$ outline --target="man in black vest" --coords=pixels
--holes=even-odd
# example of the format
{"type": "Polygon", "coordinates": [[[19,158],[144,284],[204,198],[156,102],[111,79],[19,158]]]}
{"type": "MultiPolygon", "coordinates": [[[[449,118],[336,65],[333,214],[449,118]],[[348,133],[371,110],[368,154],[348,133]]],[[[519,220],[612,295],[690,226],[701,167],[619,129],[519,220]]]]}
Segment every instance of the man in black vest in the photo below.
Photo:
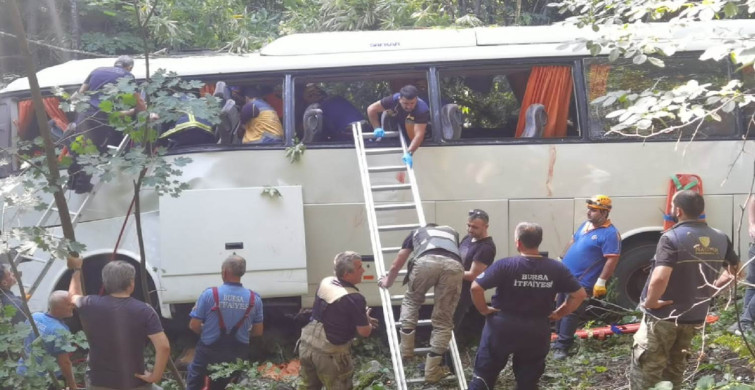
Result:
{"type": "Polygon", "coordinates": [[[454,327],[453,315],[459,300],[464,272],[459,251],[459,235],[452,227],[430,224],[416,230],[407,236],[387,275],[379,280],[379,287],[390,288],[409,257],[414,253],[414,265],[409,274],[408,288],[403,300],[401,310],[401,353],[404,358],[413,357],[415,332],[419,316],[419,310],[424,302],[426,293],[430,288],[434,288],[434,304],[431,319],[433,328],[430,343],[431,347],[425,363],[425,381],[429,383],[439,382],[447,373],[441,363],[450,341],[454,327]]]}
{"type": "Polygon", "coordinates": [[[310,323],[303,328],[299,344],[302,383],[299,388],[303,390],[320,390],[323,386],[328,390],[352,390],[352,377],[354,369],[350,352],[350,345],[356,334],[367,338],[378,325],[378,320],[369,316],[371,310],[366,307],[366,300],[355,286],[361,282],[364,271],[360,255],[355,252],[347,251],[338,254],[335,259],[335,276],[326,277],[321,282],[316,294],[310,323]]]}
{"type": "Polygon", "coordinates": [[[653,267],[640,299],[644,315],[639,330],[635,335],[631,361],[630,386],[631,390],[645,390],[662,381],[671,381],[675,389],[680,389],[693,336],[704,323],[712,295],[721,287],[729,282],[739,263],[738,256],[734,253],[731,241],[723,232],[712,228],[698,218],[704,211],[704,200],[700,194],[691,190],[677,192],[672,201],[672,216],[679,221],[661,237],[657,246],[653,267]],[[723,265],[727,267],[723,274],[717,277],[723,265]]]}

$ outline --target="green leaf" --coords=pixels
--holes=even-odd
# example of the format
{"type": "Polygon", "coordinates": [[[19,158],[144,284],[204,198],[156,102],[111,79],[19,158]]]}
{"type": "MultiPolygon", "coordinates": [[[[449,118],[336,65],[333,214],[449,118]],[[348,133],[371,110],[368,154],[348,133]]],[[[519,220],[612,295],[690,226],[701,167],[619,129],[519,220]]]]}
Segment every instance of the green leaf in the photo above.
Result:
{"type": "Polygon", "coordinates": [[[724,13],[727,18],[731,18],[735,16],[739,13],[737,4],[733,2],[728,2],[724,7],[723,9],[724,13]]]}
{"type": "Polygon", "coordinates": [[[695,390],[700,390],[713,389],[715,386],[715,378],[711,375],[708,375],[701,377],[698,381],[695,387],[695,390]]]}
{"type": "Polygon", "coordinates": [[[113,102],[105,100],[100,102],[99,107],[100,110],[107,113],[111,113],[113,110],[113,106],[114,108],[113,102]]]}

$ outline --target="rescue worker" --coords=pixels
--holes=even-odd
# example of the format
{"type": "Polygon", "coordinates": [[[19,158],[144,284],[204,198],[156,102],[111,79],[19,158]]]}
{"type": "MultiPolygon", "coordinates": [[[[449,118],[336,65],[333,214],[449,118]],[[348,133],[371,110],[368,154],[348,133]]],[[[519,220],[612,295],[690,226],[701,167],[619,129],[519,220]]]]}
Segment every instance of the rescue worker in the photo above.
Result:
{"type": "Polygon", "coordinates": [[[373,103],[368,107],[367,112],[368,119],[374,130],[373,134],[377,138],[383,137],[385,133],[380,124],[380,113],[387,111],[390,115],[394,116],[399,127],[403,134],[409,141],[408,151],[404,155],[402,159],[410,168],[413,164],[413,154],[421,145],[424,139],[426,130],[430,117],[429,107],[427,103],[418,97],[419,92],[415,86],[411,85],[407,85],[401,88],[400,92],[387,96],[378,101],[373,103]]]}
{"type": "Polygon", "coordinates": [[[549,321],[558,319],[570,313],[581,305],[587,294],[567,268],[561,262],[540,256],[538,248],[542,240],[542,227],[535,223],[521,222],[515,229],[514,240],[519,255],[499,260],[477,277],[471,287],[472,300],[478,311],[487,317],[474,365],[474,371],[469,390],[494,390],[498,375],[507,363],[509,356],[513,355],[513,368],[518,390],[538,389],[538,382],[545,369],[545,361],[549,350],[550,332],[549,321]],[[487,306],[483,291],[494,287],[496,292],[491,301],[492,306],[487,306]],[[553,301],[557,293],[564,293],[568,297],[553,311],[553,301]]]}
{"type": "MultiPolygon", "coordinates": [[[[166,129],[160,135],[158,139],[169,148],[203,144],[211,144],[216,142],[215,133],[211,122],[203,118],[198,118],[191,112],[187,112],[182,115],[175,122],[163,127],[166,129]]],[[[191,99],[187,96],[183,96],[181,100],[186,100],[191,99]]]]}
{"type": "Polygon", "coordinates": [[[313,306],[311,320],[303,329],[298,345],[301,368],[302,383],[298,386],[300,390],[320,390],[323,386],[328,390],[348,390],[352,388],[352,376],[354,369],[350,352],[350,346],[356,334],[367,338],[378,325],[378,319],[370,317],[370,309],[366,307],[366,300],[355,286],[361,282],[364,271],[360,255],[355,252],[347,251],[337,254],[334,260],[335,275],[323,279],[318,288],[313,306]]]}
{"type": "MultiPolygon", "coordinates": [[[[192,312],[189,327],[192,331],[201,335],[196,347],[194,358],[188,369],[186,384],[187,390],[203,390],[208,365],[228,362],[248,358],[250,337],[260,337],[263,333],[263,306],[261,298],[258,294],[242,286],[241,279],[246,271],[246,260],[242,257],[232,254],[221,265],[221,276],[224,283],[220,286],[206,289],[200,296],[192,312]]],[[[230,380],[230,377],[211,381],[210,390],[224,389],[230,380]]]]}
{"type": "Polygon", "coordinates": [[[22,302],[21,297],[17,296],[11,289],[17,282],[10,266],[0,263],[0,308],[1,310],[0,315],[4,315],[5,311],[5,306],[9,306],[14,307],[15,311],[11,320],[11,324],[16,324],[22,322],[27,319],[22,309],[22,302]]]}
{"type": "Polygon", "coordinates": [[[408,288],[402,303],[400,319],[401,354],[405,359],[414,356],[414,343],[420,308],[425,300],[425,295],[430,288],[434,288],[434,302],[431,319],[433,329],[431,335],[430,350],[425,363],[425,381],[432,384],[439,381],[448,373],[442,365],[443,354],[447,351],[454,325],[453,314],[459,301],[464,272],[458,246],[458,234],[452,227],[429,224],[410,233],[404,241],[401,248],[388,273],[379,280],[378,285],[384,288],[391,288],[399,272],[413,253],[414,257],[409,273],[408,288]]]}
{"type": "Polygon", "coordinates": [[[709,301],[717,289],[727,284],[736,273],[739,260],[728,237],[721,231],[710,227],[698,217],[704,213],[704,198],[693,190],[683,190],[673,196],[671,215],[679,222],[664,233],[658,243],[651,272],[640,298],[640,306],[644,313],[640,328],[634,336],[630,375],[630,390],[645,390],[653,387],[660,381],[671,381],[675,390],[680,389],[693,337],[703,325],[710,305],[709,301]],[[727,267],[719,278],[719,273],[723,266],[727,267]]]}
{"type": "MultiPolygon", "coordinates": [[[[579,226],[566,249],[563,258],[563,262],[585,289],[590,296],[597,298],[605,296],[607,292],[606,287],[607,281],[611,278],[618,263],[621,250],[621,238],[619,232],[611,223],[609,216],[612,206],[612,200],[606,195],[597,195],[587,201],[587,220],[579,226]]],[[[566,316],[556,323],[556,331],[558,338],[552,346],[554,353],[553,357],[557,360],[562,360],[568,357],[569,351],[574,342],[574,335],[586,309],[586,302],[572,313],[566,316]]],[[[561,305],[566,300],[566,294],[558,294],[557,305],[561,305]]]]}
{"type": "Polygon", "coordinates": [[[283,139],[283,128],[277,113],[273,107],[262,99],[262,94],[255,87],[244,87],[243,92],[246,102],[241,109],[240,116],[243,131],[239,132],[239,136],[244,144],[257,144],[282,143],[283,139]]]}
{"type": "Polygon", "coordinates": [[[459,250],[464,268],[464,274],[460,299],[454,314],[454,329],[458,330],[466,314],[473,305],[470,293],[470,288],[473,281],[493,263],[496,253],[496,247],[492,237],[488,236],[489,220],[489,216],[484,210],[474,209],[469,212],[469,217],[467,223],[467,230],[468,234],[463,238],[459,246],[459,250]]]}
{"type": "Polygon", "coordinates": [[[323,115],[322,126],[322,135],[319,140],[324,141],[340,141],[353,139],[352,133],[351,124],[363,120],[362,114],[353,104],[343,97],[339,96],[328,96],[325,90],[313,83],[308,83],[305,88],[303,98],[307,105],[318,103],[323,115]]]}
{"type": "MultiPolygon", "coordinates": [[[[83,171],[81,165],[78,164],[74,151],[70,144],[76,138],[83,137],[79,142],[91,141],[100,153],[106,153],[108,145],[116,145],[122,138],[122,134],[109,125],[109,117],[110,113],[100,110],[100,104],[103,98],[101,91],[107,84],[116,84],[122,77],[133,81],[134,77],[131,71],[134,65],[134,59],[126,55],[119,57],[112,67],[101,67],[92,71],[76,93],[78,94],[91,93],[88,109],[78,114],[76,121],[77,125],[76,130],[68,141],[69,150],[73,153],[74,160],[68,169],[69,176],[68,187],[78,193],[86,193],[92,190],[91,175],[83,171]]],[[[146,106],[140,95],[135,93],[136,108],[120,112],[121,115],[132,115],[139,111],[144,111],[146,106]]]]}

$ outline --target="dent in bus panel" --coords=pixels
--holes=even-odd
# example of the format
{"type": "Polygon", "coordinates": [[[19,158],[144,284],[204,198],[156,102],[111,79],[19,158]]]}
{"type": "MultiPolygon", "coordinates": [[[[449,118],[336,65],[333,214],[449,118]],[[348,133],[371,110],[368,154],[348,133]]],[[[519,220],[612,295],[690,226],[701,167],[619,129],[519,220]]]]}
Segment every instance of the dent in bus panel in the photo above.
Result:
{"type": "Polygon", "coordinates": [[[510,139],[532,136],[547,138],[579,137],[571,65],[555,65],[553,66],[536,66],[524,68],[496,69],[485,68],[445,69],[440,71],[441,108],[444,140],[462,139],[510,139]],[[455,111],[451,105],[455,105],[459,108],[455,111]],[[542,116],[543,112],[547,115],[547,119],[542,116]]]}
{"type": "MultiPolygon", "coordinates": [[[[730,136],[736,134],[736,122],[733,115],[720,112],[721,121],[706,121],[697,129],[698,122],[667,132],[660,132],[667,128],[680,125],[680,121],[675,118],[666,118],[662,120],[654,120],[651,127],[644,130],[626,129],[621,132],[609,132],[612,126],[618,123],[614,120],[604,118],[607,114],[627,106],[619,102],[604,108],[602,104],[589,104],[594,100],[610,92],[621,91],[638,94],[648,89],[654,92],[669,91],[692,80],[697,80],[700,84],[711,83],[711,88],[718,88],[728,83],[728,65],[724,62],[700,61],[695,57],[682,57],[664,58],[665,67],[661,68],[646,62],[638,66],[628,59],[621,59],[610,63],[607,58],[590,58],[584,60],[586,72],[585,78],[588,102],[590,136],[595,139],[639,138],[651,137],[657,139],[676,140],[680,137],[687,138],[693,135],[698,139],[720,136],[730,136]]],[[[703,95],[696,103],[704,102],[705,96],[703,95]]]]}
{"type": "MultiPolygon", "coordinates": [[[[332,76],[297,78],[295,85],[295,101],[296,135],[307,144],[336,144],[353,142],[352,123],[361,122],[365,132],[373,131],[366,114],[368,106],[384,97],[397,92],[405,85],[410,84],[415,85],[419,91],[419,98],[428,101],[426,73],[422,72],[402,72],[400,76],[385,75],[343,74],[332,76]]],[[[386,131],[398,129],[398,124],[389,117],[385,115],[381,122],[386,131]]],[[[382,139],[382,145],[390,145],[399,141],[393,139],[382,139]]],[[[430,131],[426,131],[426,138],[430,138],[430,131]]]]}

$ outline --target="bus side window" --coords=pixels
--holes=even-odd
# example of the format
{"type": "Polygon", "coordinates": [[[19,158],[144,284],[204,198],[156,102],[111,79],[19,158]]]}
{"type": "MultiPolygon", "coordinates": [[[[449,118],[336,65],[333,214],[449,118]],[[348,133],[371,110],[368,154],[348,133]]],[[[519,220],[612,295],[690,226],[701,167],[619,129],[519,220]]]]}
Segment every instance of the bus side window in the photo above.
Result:
{"type": "MultiPolygon", "coordinates": [[[[451,103],[455,104],[461,117],[459,129],[455,131],[444,127],[443,136],[445,140],[477,138],[481,139],[532,138],[561,138],[579,135],[576,118],[576,108],[571,70],[571,66],[565,65],[537,66],[529,68],[496,69],[474,68],[440,70],[441,96],[442,108],[451,103]],[[535,105],[542,107],[529,114],[537,116],[541,123],[532,122],[533,129],[527,129],[527,109],[535,105]],[[549,122],[544,122],[545,117],[549,118],[549,122]]],[[[441,123],[446,119],[442,109],[441,123]]]]}
{"type": "Polygon", "coordinates": [[[720,112],[721,121],[704,121],[698,129],[698,122],[667,132],[660,132],[665,129],[682,123],[676,118],[664,118],[664,122],[654,121],[650,128],[644,129],[627,128],[620,131],[611,131],[611,127],[619,123],[614,120],[604,118],[611,112],[624,108],[619,102],[605,107],[602,102],[590,103],[612,91],[626,91],[630,93],[639,94],[648,89],[656,91],[668,91],[693,79],[702,84],[711,82],[713,89],[728,83],[728,66],[725,62],[701,61],[694,57],[680,55],[664,59],[665,67],[661,68],[646,62],[640,65],[633,64],[631,59],[621,59],[611,63],[605,58],[592,58],[584,59],[586,74],[585,80],[588,98],[589,126],[590,137],[594,139],[621,139],[631,135],[633,139],[642,139],[649,136],[655,139],[676,140],[680,137],[687,138],[693,136],[698,139],[720,136],[733,136],[736,132],[736,121],[734,115],[720,112]]]}

